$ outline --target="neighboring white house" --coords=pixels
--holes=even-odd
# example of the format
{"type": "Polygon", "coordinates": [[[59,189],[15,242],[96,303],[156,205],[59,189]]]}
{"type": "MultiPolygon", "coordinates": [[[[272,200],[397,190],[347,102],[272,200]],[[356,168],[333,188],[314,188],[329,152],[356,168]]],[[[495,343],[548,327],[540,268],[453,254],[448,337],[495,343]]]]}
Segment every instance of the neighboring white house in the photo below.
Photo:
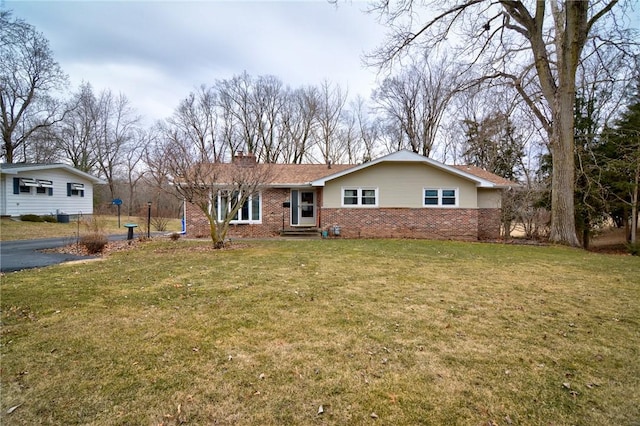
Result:
{"type": "Polygon", "coordinates": [[[19,216],[25,214],[33,214],[42,215],[66,213],[72,215],[93,213],[93,185],[107,183],[100,179],[64,164],[0,164],[0,216],[19,216]]]}

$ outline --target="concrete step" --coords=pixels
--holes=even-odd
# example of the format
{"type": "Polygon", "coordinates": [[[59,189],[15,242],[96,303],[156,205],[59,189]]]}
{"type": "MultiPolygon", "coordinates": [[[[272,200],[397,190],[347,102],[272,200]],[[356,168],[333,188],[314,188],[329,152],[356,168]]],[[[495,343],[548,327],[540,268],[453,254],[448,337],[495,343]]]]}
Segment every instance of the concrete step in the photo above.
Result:
{"type": "Polygon", "coordinates": [[[285,229],[280,232],[281,237],[296,238],[310,238],[308,239],[317,238],[317,239],[321,238],[321,231],[317,228],[288,228],[290,229],[285,229]]]}

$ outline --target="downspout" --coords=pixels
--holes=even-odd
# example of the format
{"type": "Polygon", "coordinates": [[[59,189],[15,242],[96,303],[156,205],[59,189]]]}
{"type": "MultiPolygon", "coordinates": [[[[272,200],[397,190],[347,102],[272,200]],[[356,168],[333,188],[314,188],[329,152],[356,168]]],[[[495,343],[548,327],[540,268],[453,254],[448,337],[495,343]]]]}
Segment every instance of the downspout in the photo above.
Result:
{"type": "Polygon", "coordinates": [[[316,202],[317,204],[317,225],[319,229],[322,229],[322,222],[321,217],[322,213],[321,208],[323,193],[322,188],[318,188],[316,192],[317,192],[316,202]]]}
{"type": "Polygon", "coordinates": [[[182,229],[180,233],[178,234],[182,235],[186,235],[187,230],[186,229],[186,199],[183,199],[183,216],[181,221],[182,229]]]}

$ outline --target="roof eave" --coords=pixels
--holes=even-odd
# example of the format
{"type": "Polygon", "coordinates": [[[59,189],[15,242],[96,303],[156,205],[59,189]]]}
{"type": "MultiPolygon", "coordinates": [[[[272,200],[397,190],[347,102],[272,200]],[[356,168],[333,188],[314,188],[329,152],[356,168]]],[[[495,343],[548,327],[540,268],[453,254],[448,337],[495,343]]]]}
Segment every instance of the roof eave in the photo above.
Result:
{"type": "Polygon", "coordinates": [[[3,168],[1,170],[3,174],[16,175],[22,172],[29,172],[45,170],[58,169],[63,169],[67,171],[72,174],[80,176],[90,181],[94,184],[107,184],[107,181],[101,179],[79,170],[71,166],[64,164],[48,164],[44,165],[40,165],[28,166],[7,169],[3,168]]]}
{"type": "Polygon", "coordinates": [[[411,152],[407,150],[402,150],[377,159],[370,162],[364,163],[331,175],[315,180],[311,182],[312,186],[325,186],[326,182],[360,170],[366,168],[370,167],[383,162],[402,162],[419,163],[435,167],[457,176],[465,178],[476,183],[476,186],[484,188],[495,188],[496,184],[492,182],[475,175],[428,158],[416,153],[411,152]]]}

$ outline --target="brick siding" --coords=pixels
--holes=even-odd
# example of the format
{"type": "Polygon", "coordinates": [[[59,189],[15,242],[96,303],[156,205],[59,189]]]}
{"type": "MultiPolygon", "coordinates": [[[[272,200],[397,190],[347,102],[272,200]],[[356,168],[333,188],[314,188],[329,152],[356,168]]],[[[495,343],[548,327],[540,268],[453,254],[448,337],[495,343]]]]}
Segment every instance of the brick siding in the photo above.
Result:
{"type": "Polygon", "coordinates": [[[478,239],[482,240],[491,239],[500,239],[501,223],[501,209],[493,208],[478,209],[478,239]]]}
{"type": "MultiPolygon", "coordinates": [[[[368,209],[364,208],[324,208],[318,210],[321,229],[331,229],[335,226],[340,226],[342,238],[411,238],[464,240],[495,239],[500,237],[500,209],[387,208],[368,209]]],[[[289,200],[290,189],[269,189],[262,192],[262,224],[245,224],[231,225],[227,236],[231,238],[247,237],[260,238],[278,236],[283,226],[283,211],[285,222],[285,228],[289,229],[289,208],[282,208],[282,202],[289,200]]],[[[209,238],[209,224],[203,214],[195,205],[187,203],[187,233],[188,237],[209,238]]],[[[318,191],[318,204],[321,204],[322,192],[318,191]]]]}
{"type": "Polygon", "coordinates": [[[478,209],[472,209],[401,208],[357,209],[347,209],[343,208],[331,209],[324,208],[322,212],[322,226],[327,227],[340,226],[342,236],[348,238],[413,238],[467,240],[478,240],[478,209]]]}
{"type": "MultiPolygon", "coordinates": [[[[244,224],[230,225],[227,237],[232,238],[260,238],[271,237],[279,235],[283,221],[283,210],[285,215],[285,222],[288,227],[289,219],[289,209],[283,209],[282,205],[284,201],[288,200],[290,193],[290,189],[269,189],[262,192],[262,224],[244,224]]],[[[187,236],[194,238],[210,238],[209,223],[202,211],[194,204],[188,203],[186,208],[187,224],[187,236]]]]}

